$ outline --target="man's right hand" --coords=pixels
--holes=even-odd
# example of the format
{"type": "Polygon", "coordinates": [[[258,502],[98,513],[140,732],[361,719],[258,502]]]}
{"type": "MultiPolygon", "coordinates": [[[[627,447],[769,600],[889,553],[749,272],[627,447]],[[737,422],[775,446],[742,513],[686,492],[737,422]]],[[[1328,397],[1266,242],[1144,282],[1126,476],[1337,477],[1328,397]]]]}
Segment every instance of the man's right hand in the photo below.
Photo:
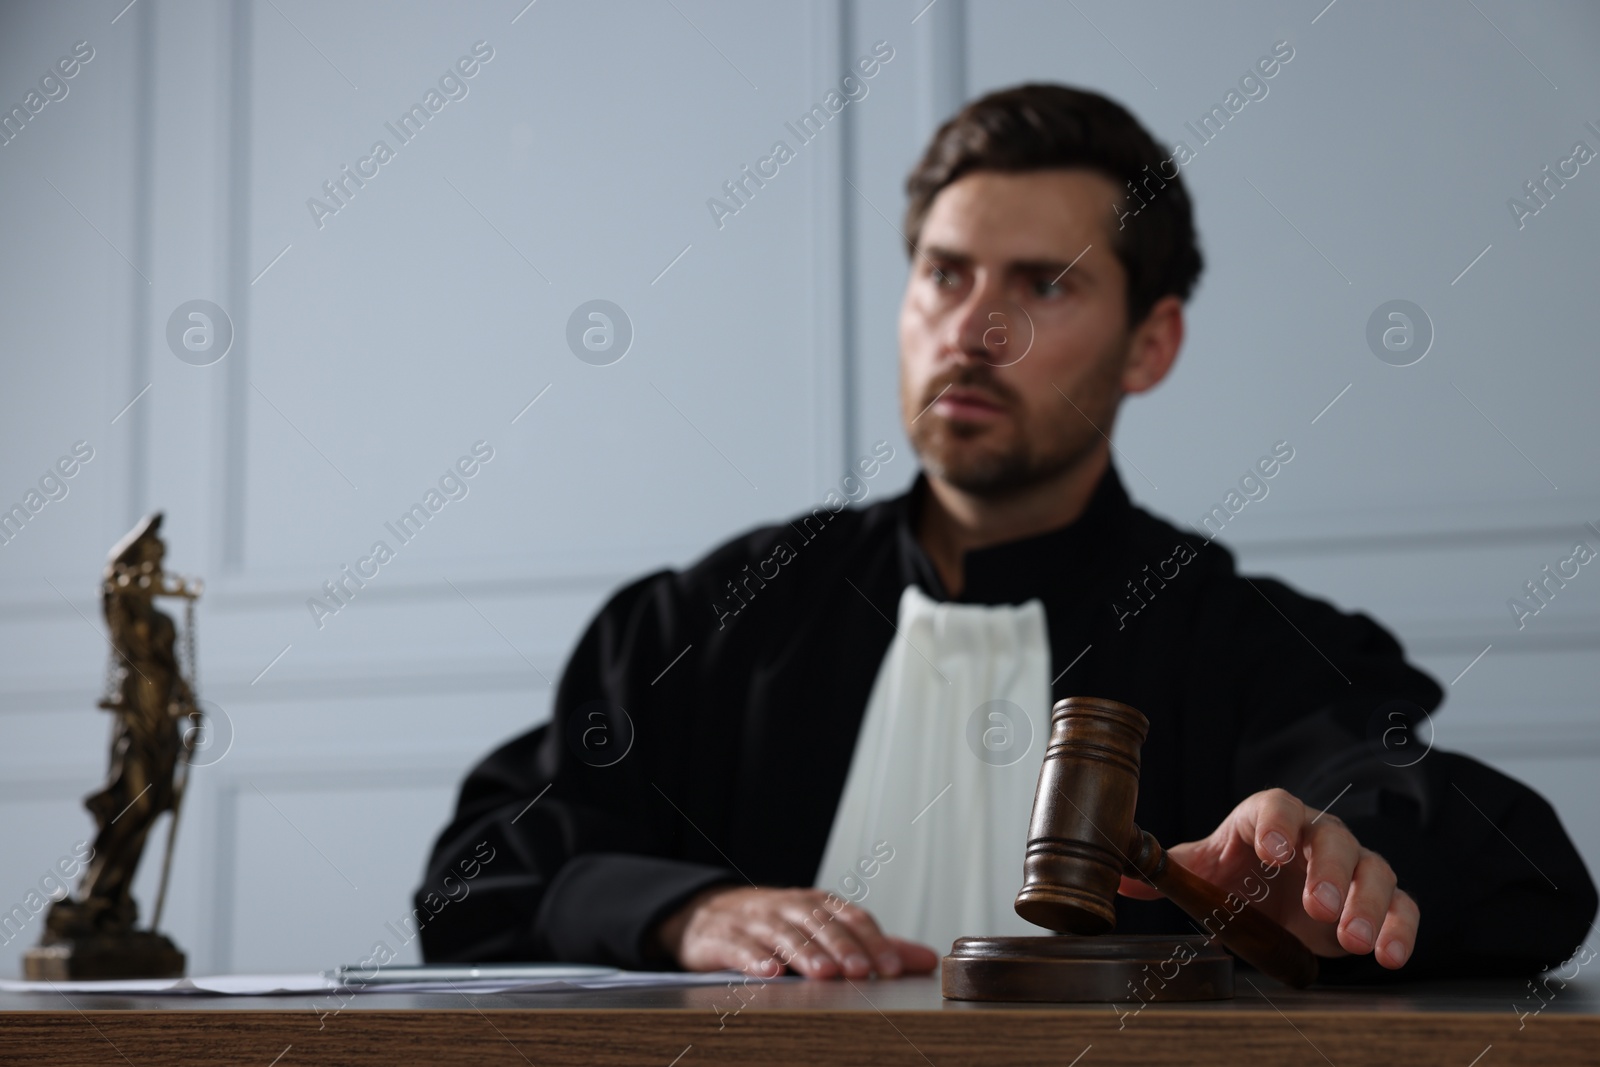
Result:
{"type": "Polygon", "coordinates": [[[684,969],[698,972],[733,968],[761,978],[782,974],[785,964],[806,978],[864,978],[874,973],[884,977],[932,972],[939,957],[929,947],[884,935],[868,912],[824,890],[717,886],[698,893],[660,925],[658,935],[663,946],[684,969]]]}

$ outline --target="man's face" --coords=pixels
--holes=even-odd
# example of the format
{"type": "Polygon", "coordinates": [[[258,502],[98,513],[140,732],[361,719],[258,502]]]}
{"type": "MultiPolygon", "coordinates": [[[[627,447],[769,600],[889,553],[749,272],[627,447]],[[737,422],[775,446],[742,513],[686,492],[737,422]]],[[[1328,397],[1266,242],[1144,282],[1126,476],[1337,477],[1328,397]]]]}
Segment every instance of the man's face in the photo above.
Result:
{"type": "Polygon", "coordinates": [[[1106,177],[1080,168],[1013,173],[982,171],[969,174],[940,191],[926,216],[899,318],[901,403],[908,436],[929,473],[977,496],[993,496],[1043,481],[1075,465],[1103,444],[1122,394],[1124,368],[1131,341],[1125,301],[1126,275],[1112,248],[1112,208],[1120,190],[1106,177]]]}

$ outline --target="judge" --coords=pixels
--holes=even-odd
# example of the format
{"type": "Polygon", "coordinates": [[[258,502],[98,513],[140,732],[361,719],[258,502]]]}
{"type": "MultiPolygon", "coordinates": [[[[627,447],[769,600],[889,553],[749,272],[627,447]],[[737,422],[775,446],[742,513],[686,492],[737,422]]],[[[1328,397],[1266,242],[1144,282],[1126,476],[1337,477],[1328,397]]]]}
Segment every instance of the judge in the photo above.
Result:
{"type": "MultiPolygon", "coordinates": [[[[416,899],[429,961],[551,960],[859,978],[930,971],[958,935],[1037,933],[1012,912],[1052,701],[1074,694],[1107,697],[1138,707],[1150,720],[1135,818],[1185,866],[1229,889],[1267,865],[1278,869],[1263,907],[1322,958],[1325,980],[1530,972],[1559,963],[1579,944],[1597,907],[1594,885],[1550,805],[1527,787],[1471,758],[1429,748],[1425,721],[1443,694],[1379,624],[1268,579],[1240,576],[1227,549],[1132,505],[1111,459],[1110,435],[1123,397],[1153,389],[1171,370],[1185,333],[1184,306],[1202,267],[1185,184],[1149,135],[1124,108],[1091,92],[1030,84],[977,99],[941,127],[909,178],[905,233],[911,266],[899,318],[901,414],[921,469],[908,493],[852,509],[838,493],[792,521],[742,534],[684,570],[651,573],[616,592],[585,631],[560,679],[550,722],[506,743],[470,772],[416,899]],[[442,908],[441,881],[491,848],[469,894],[442,908]]],[[[1187,934],[1194,926],[1150,888],[1125,877],[1117,904],[1118,932],[1187,934]]],[[[856,498],[885,462],[909,462],[881,443],[844,482],[856,498]]],[[[1265,477],[1293,455],[1286,441],[1259,468],[1265,477]]]]}

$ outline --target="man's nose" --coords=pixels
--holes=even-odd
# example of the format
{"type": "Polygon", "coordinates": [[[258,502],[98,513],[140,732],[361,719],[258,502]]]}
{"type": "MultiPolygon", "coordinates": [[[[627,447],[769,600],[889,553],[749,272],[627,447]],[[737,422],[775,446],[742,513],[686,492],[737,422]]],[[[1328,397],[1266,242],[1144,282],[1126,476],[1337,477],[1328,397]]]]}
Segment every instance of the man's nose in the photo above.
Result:
{"type": "Polygon", "coordinates": [[[952,314],[944,346],[953,355],[958,354],[968,361],[981,361],[996,365],[1013,363],[1012,349],[1021,349],[1027,331],[1021,320],[1021,309],[1013,302],[1006,299],[999,287],[986,284],[974,287],[967,300],[952,314]]]}

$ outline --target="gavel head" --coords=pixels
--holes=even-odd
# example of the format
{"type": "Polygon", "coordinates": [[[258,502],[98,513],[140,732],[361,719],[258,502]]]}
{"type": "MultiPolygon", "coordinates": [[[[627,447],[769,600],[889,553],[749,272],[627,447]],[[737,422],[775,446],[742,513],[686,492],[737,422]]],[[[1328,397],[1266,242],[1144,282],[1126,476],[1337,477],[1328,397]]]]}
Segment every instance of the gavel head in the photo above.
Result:
{"type": "Polygon", "coordinates": [[[1036,788],[1024,864],[1024,884],[1015,901],[1015,911],[1026,921],[1056,932],[1100,935],[1115,925],[1114,899],[1127,862],[1137,800],[1141,745],[1148,732],[1148,719],[1135,708],[1103,698],[1073,697],[1058,701],[1053,709],[1050,739],[1036,788]]]}

